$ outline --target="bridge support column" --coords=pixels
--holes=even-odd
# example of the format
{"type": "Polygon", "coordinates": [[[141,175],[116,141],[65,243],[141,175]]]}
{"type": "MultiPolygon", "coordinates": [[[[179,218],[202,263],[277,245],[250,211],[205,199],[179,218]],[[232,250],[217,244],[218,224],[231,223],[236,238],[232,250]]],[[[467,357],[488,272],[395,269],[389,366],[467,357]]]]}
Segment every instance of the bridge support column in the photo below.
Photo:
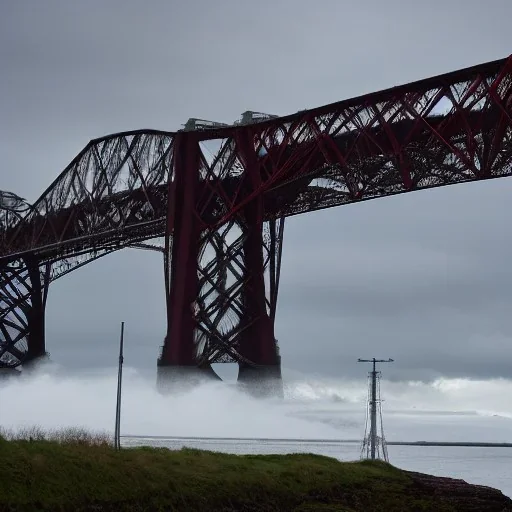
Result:
{"type": "Polygon", "coordinates": [[[41,275],[37,262],[28,261],[27,264],[27,269],[31,284],[32,284],[31,307],[27,312],[28,330],[28,341],[27,362],[34,361],[46,356],[45,333],[45,314],[46,300],[48,288],[48,280],[41,275]]]}
{"type": "Polygon", "coordinates": [[[233,197],[244,198],[257,191],[262,177],[249,131],[233,145],[228,141],[225,157],[230,151],[244,162],[245,173],[228,176],[219,171],[219,161],[208,162],[199,145],[201,132],[179,132],[175,137],[172,167],[173,175],[169,182],[165,260],[165,274],[168,327],[157,369],[157,386],[162,391],[186,387],[205,379],[218,378],[211,367],[212,363],[239,362],[239,381],[242,386],[259,395],[282,394],[280,359],[274,334],[274,325],[284,220],[264,221],[264,199],[261,194],[251,199],[238,210],[231,211],[233,197]],[[225,215],[224,223],[218,222],[225,215]]]}
{"type": "Polygon", "coordinates": [[[50,274],[50,265],[40,268],[38,260],[27,259],[10,263],[0,271],[0,294],[1,300],[0,321],[0,367],[11,368],[23,365],[24,369],[30,368],[39,360],[47,356],[45,342],[45,310],[50,274]]]}
{"type": "Polygon", "coordinates": [[[186,388],[204,379],[211,379],[215,374],[209,365],[201,366],[197,362],[195,337],[196,333],[195,308],[199,290],[198,271],[198,260],[202,227],[195,210],[199,180],[199,143],[193,132],[187,133],[180,132],[176,136],[174,148],[173,165],[174,179],[170,180],[166,236],[166,248],[164,259],[167,311],[167,332],[157,365],[157,388],[162,392],[186,388]]]}
{"type": "MultiPolygon", "coordinates": [[[[281,371],[281,360],[278,350],[274,332],[275,302],[268,300],[265,285],[265,248],[270,249],[272,244],[267,248],[263,239],[263,209],[262,200],[257,199],[245,209],[245,217],[247,224],[247,232],[244,248],[245,275],[246,285],[244,291],[244,308],[246,316],[247,327],[241,335],[239,352],[242,356],[254,364],[239,362],[239,368],[238,381],[244,389],[256,396],[282,396],[283,390],[281,371]]],[[[273,258],[275,254],[270,253],[268,258],[273,258]]]]}
{"type": "MultiPolygon", "coordinates": [[[[244,306],[246,327],[240,336],[239,350],[241,355],[252,363],[239,362],[238,382],[255,396],[282,396],[283,390],[281,371],[281,362],[274,331],[274,325],[281,254],[284,220],[267,223],[268,240],[264,240],[265,227],[264,222],[264,200],[262,195],[259,195],[246,205],[243,211],[246,233],[244,244],[244,265],[245,269],[244,306]],[[269,270],[269,289],[266,291],[265,274],[269,270]]],[[[253,189],[257,187],[261,179],[260,168],[257,162],[254,146],[250,138],[245,137],[238,140],[240,151],[244,159],[249,180],[253,189]]]]}

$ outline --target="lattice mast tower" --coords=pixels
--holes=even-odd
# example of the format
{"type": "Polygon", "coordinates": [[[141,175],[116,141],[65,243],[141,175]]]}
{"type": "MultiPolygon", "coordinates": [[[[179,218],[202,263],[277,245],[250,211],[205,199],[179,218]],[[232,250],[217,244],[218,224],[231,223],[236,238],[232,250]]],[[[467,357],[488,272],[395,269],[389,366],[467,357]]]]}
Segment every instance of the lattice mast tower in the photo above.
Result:
{"type": "Polygon", "coordinates": [[[361,448],[361,459],[382,459],[388,462],[387,448],[383,428],[380,392],[380,380],[381,372],[376,370],[376,363],[386,363],[393,362],[393,359],[381,360],[373,358],[368,360],[358,359],[358,362],[372,363],[372,370],[369,374],[368,385],[368,402],[365,426],[365,432],[361,448]],[[368,418],[370,418],[370,427],[368,432],[368,418]],[[378,430],[379,430],[378,419],[380,420],[380,436],[378,430]]]}

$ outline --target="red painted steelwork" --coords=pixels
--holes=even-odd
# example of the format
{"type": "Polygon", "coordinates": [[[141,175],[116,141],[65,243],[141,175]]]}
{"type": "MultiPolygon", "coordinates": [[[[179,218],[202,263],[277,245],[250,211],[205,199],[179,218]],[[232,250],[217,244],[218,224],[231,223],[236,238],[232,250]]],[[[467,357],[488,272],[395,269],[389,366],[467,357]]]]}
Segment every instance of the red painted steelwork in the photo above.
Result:
{"type": "Polygon", "coordinates": [[[277,358],[274,325],[284,217],[412,191],[512,175],[512,57],[488,63],[252,125],[240,125],[198,131],[173,133],[148,130],[120,133],[91,141],[32,207],[10,193],[0,193],[0,289],[4,295],[0,313],[0,365],[27,352],[28,327],[20,327],[20,338],[7,331],[18,309],[40,309],[27,291],[17,295],[12,275],[26,276],[26,257],[50,271],[50,281],[105,254],[156,237],[165,237],[165,275],[168,327],[161,364],[206,366],[219,361],[236,361],[243,365],[270,365],[277,358]]]}
{"type": "Polygon", "coordinates": [[[191,366],[196,363],[194,338],[195,332],[194,305],[199,292],[199,285],[197,269],[201,230],[201,224],[196,214],[196,198],[199,186],[198,174],[199,164],[199,144],[195,133],[178,133],[175,139],[174,162],[174,180],[170,184],[170,190],[169,213],[167,219],[166,238],[173,237],[171,253],[167,252],[165,257],[171,256],[169,267],[171,270],[169,294],[167,300],[167,311],[168,329],[159,364],[191,366]]]}
{"type": "MultiPolygon", "coordinates": [[[[264,201],[262,196],[258,196],[244,207],[242,216],[245,223],[247,234],[244,244],[245,272],[245,283],[244,301],[246,318],[251,319],[251,323],[242,334],[239,343],[239,352],[245,358],[258,365],[272,365],[277,363],[276,344],[274,334],[274,324],[267,311],[265,298],[266,294],[264,277],[263,242],[264,201]]],[[[236,140],[236,145],[247,174],[248,191],[256,189],[261,186],[261,168],[256,155],[250,130],[245,130],[236,140]]],[[[272,253],[271,258],[276,257],[272,253]]]]}

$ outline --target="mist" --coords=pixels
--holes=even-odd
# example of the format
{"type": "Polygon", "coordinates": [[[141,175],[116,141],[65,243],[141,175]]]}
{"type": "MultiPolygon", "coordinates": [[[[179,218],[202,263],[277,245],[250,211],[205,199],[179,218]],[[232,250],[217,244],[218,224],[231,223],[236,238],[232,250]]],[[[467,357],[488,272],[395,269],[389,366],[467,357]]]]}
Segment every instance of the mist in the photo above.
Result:
{"type": "MultiPolygon", "coordinates": [[[[127,366],[124,370],[121,435],[159,436],[303,439],[359,439],[363,435],[366,410],[367,384],[366,378],[348,380],[324,378],[284,371],[285,399],[256,399],[242,392],[234,381],[206,383],[187,392],[163,396],[156,391],[155,376],[145,374],[127,366]]],[[[384,423],[388,440],[433,440],[512,442],[512,406],[509,399],[512,392],[512,381],[500,379],[482,381],[444,378],[429,382],[394,382],[383,379],[381,383],[384,423]]],[[[72,373],[52,362],[29,374],[4,381],[0,389],[0,427],[13,430],[36,426],[46,429],[62,429],[70,427],[82,427],[95,432],[113,432],[117,377],[116,367],[72,373]]]]}

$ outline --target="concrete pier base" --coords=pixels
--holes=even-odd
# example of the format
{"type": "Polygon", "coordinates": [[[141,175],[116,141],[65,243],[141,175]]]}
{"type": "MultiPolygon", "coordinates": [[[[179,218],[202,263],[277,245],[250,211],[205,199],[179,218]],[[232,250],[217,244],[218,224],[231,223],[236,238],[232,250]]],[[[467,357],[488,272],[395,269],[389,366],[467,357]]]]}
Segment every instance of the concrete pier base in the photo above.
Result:
{"type": "Polygon", "coordinates": [[[255,397],[262,398],[274,397],[283,398],[284,394],[280,361],[278,364],[262,366],[239,365],[238,382],[241,389],[255,397]]]}
{"type": "Polygon", "coordinates": [[[22,367],[21,365],[22,372],[26,375],[33,372],[37,370],[46,364],[50,363],[50,353],[45,353],[36,357],[33,357],[23,362],[22,367]]]}
{"type": "Polygon", "coordinates": [[[185,392],[203,383],[222,380],[210,366],[203,367],[174,365],[165,365],[158,361],[157,366],[157,389],[160,394],[169,394],[185,392]]]}
{"type": "Polygon", "coordinates": [[[0,381],[3,381],[12,378],[17,378],[21,375],[21,371],[16,368],[11,368],[1,367],[0,370],[0,381]]]}

